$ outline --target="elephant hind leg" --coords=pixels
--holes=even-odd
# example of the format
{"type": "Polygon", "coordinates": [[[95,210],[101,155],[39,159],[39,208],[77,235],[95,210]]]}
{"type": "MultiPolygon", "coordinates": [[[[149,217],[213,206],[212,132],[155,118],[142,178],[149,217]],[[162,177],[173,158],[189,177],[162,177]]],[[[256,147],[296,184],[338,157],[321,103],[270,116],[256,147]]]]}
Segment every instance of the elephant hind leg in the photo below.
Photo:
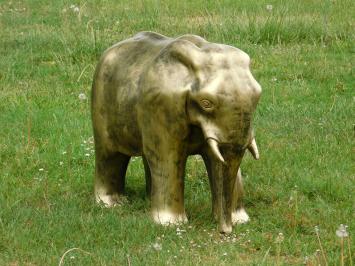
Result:
{"type": "Polygon", "coordinates": [[[241,224],[246,223],[249,221],[249,217],[244,208],[242,200],[244,195],[244,192],[242,180],[241,169],[239,168],[237,175],[233,198],[235,209],[232,213],[232,223],[235,224],[241,224]]]}
{"type": "Polygon", "coordinates": [[[126,171],[130,158],[131,157],[118,152],[107,156],[103,156],[98,153],[96,154],[96,158],[95,189],[95,193],[96,201],[104,203],[106,207],[111,207],[119,204],[122,200],[122,196],[124,192],[125,186],[125,179],[126,171]]]}

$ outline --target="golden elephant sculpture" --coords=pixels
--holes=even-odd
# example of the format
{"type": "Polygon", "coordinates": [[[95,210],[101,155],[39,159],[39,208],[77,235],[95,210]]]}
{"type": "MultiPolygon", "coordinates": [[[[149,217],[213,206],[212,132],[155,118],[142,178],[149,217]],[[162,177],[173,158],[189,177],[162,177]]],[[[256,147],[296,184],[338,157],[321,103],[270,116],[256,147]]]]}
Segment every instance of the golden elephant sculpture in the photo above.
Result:
{"type": "Polygon", "coordinates": [[[233,223],[248,221],[248,217],[242,205],[243,187],[239,168],[246,149],[249,149],[255,158],[259,156],[252,127],[252,117],[257,105],[261,92],[261,87],[253,77],[249,69],[250,59],[246,53],[231,46],[209,42],[199,36],[187,35],[176,38],[171,38],[152,32],[141,32],[130,38],[120,42],[105,51],[98,64],[94,77],[92,92],[92,117],[94,133],[96,162],[95,167],[95,193],[97,201],[109,206],[119,203],[125,188],[125,173],[131,156],[143,156],[147,189],[151,199],[151,210],[154,221],[161,224],[174,224],[187,221],[184,205],[184,175],[187,156],[197,154],[201,155],[207,168],[212,194],[212,207],[220,232],[231,233],[233,223]]]}

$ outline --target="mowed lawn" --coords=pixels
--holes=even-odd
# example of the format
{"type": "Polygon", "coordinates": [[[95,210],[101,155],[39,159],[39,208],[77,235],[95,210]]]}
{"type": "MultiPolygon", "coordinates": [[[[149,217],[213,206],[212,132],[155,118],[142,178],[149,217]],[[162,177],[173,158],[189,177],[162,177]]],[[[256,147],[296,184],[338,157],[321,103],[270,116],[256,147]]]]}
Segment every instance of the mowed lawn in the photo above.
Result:
{"type": "Polygon", "coordinates": [[[177,1],[142,0],[136,1],[14,1],[0,1],[0,265],[303,265],[350,265],[354,259],[355,205],[354,107],[355,103],[354,82],[354,2],[337,0],[263,1],[222,0],[218,1],[187,0],[177,1]],[[176,36],[187,33],[197,34],[211,41],[233,45],[247,52],[252,57],[252,72],[264,89],[255,117],[255,128],[261,159],[255,162],[248,153],[242,164],[246,191],[245,204],[251,219],[248,224],[235,226],[232,235],[222,236],[216,230],[217,226],[211,215],[210,191],[205,168],[199,157],[190,157],[186,171],[185,194],[188,223],[179,227],[163,227],[153,224],[149,215],[150,202],[146,199],[143,165],[140,158],[132,158],[127,175],[127,203],[123,206],[107,209],[95,204],[93,194],[94,159],[90,113],[90,91],[93,72],[100,55],[107,47],[142,30],[155,31],[168,36],[176,36]],[[335,233],[341,224],[347,225],[348,237],[341,238],[335,233]]]}

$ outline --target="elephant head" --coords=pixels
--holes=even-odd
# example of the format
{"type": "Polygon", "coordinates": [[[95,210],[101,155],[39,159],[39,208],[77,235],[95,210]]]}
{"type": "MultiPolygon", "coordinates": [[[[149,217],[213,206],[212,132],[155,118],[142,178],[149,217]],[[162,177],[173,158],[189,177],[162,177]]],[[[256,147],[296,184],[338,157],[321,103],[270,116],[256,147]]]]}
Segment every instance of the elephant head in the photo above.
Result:
{"type": "Polygon", "coordinates": [[[188,93],[187,106],[188,117],[191,123],[201,128],[206,142],[217,159],[224,163],[226,162],[219,148],[219,146],[233,148],[237,154],[248,148],[256,160],[259,156],[252,127],[252,116],[259,98],[261,90],[259,85],[254,79],[250,73],[249,69],[243,70],[247,73],[238,73],[242,70],[233,71],[233,68],[225,74],[223,71],[216,71],[215,76],[209,77],[206,82],[201,84],[199,89],[193,89],[188,93]]]}
{"type": "Polygon", "coordinates": [[[250,72],[250,57],[244,52],[231,46],[207,43],[203,38],[196,39],[197,36],[186,35],[171,44],[169,48],[171,56],[175,58],[189,68],[190,72],[190,78],[187,83],[186,110],[189,122],[201,128],[206,141],[217,158],[224,163],[224,159],[218,147],[224,145],[232,146],[238,151],[249,149],[256,160],[260,157],[257,148],[252,127],[252,115],[255,110],[261,94],[261,88],[250,72]]]}

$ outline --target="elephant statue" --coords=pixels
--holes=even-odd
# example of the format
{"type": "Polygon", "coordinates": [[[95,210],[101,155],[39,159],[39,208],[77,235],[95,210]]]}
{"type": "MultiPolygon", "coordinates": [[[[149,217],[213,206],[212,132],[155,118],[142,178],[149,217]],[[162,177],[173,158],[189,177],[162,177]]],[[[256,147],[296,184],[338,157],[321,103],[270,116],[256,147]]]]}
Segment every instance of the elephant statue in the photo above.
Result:
{"type": "Polygon", "coordinates": [[[114,45],[104,52],[98,64],[94,75],[91,105],[95,147],[95,199],[109,207],[121,202],[125,187],[125,174],[131,156],[142,156],[143,160],[148,194],[151,200],[151,211],[154,221],[163,225],[187,222],[184,206],[184,176],[186,160],[189,155],[201,154],[207,169],[212,195],[212,211],[218,222],[219,232],[230,233],[235,222],[247,222],[248,216],[243,208],[241,200],[243,193],[240,165],[245,152],[248,148],[255,158],[259,157],[252,126],[252,115],[256,108],[261,92],[261,87],[253,77],[249,69],[250,59],[246,53],[234,47],[221,44],[211,43],[196,35],[186,35],[176,38],[171,38],[152,32],[141,32],[130,38],[114,45]]]}

